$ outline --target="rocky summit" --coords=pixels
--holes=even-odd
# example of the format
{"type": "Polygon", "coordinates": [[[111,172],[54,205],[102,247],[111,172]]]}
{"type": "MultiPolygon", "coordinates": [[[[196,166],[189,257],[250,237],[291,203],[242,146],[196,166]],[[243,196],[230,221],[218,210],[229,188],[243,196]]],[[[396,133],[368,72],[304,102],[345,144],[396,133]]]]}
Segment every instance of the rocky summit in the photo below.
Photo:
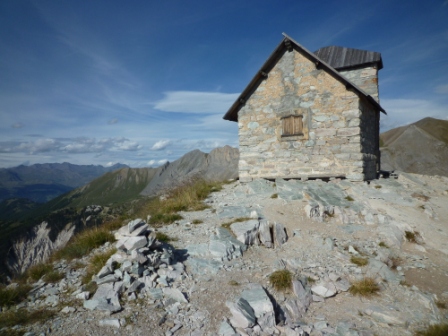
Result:
{"type": "Polygon", "coordinates": [[[92,254],[117,248],[98,273],[92,277],[98,287],[93,293],[80,283],[86,269],[74,266],[88,259],[54,263],[54,267],[65,274],[65,278],[54,284],[37,281],[25,302],[10,309],[26,309],[32,312],[46,306],[58,312],[54,318],[21,329],[28,335],[285,335],[336,335],[341,336],[412,335],[415,331],[447,320],[448,284],[448,207],[448,178],[401,173],[397,179],[381,179],[365,183],[353,183],[337,179],[326,182],[320,180],[304,181],[278,179],[274,181],[257,180],[244,184],[236,181],[226,185],[222,191],[213,193],[204,201],[209,207],[202,211],[180,213],[185,218],[160,228],[151,227],[144,218],[132,220],[114,233],[117,240],[114,246],[106,244],[92,254]],[[292,276],[283,289],[277,286],[273,275],[279,272],[292,276]],[[357,291],[361,283],[369,283],[375,291],[364,297],[357,291]],[[157,238],[162,232],[173,240],[169,244],[157,238]]]}

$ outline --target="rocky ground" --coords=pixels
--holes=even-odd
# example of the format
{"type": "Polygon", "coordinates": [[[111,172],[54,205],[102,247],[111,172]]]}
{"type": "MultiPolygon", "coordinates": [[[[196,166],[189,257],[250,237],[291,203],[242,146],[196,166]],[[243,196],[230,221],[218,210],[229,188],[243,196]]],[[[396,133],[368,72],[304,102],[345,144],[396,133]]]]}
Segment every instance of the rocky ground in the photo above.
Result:
{"type": "MultiPolygon", "coordinates": [[[[211,207],[203,211],[181,213],[184,219],[158,230],[178,240],[168,245],[156,241],[153,229],[138,219],[116,233],[118,250],[96,277],[100,289],[90,298],[79,283],[84,269],[75,270],[74,264],[60,263],[54,266],[67,274],[65,279],[55,284],[36,283],[28,301],[16,308],[34,310],[43,306],[59,311],[54,319],[22,329],[29,335],[306,335],[410,335],[429,324],[447,322],[448,311],[440,307],[448,303],[448,178],[400,173],[398,179],[382,179],[364,183],[282,180],[272,182],[261,180],[245,184],[234,182],[225,186],[224,190],[211,194],[206,203],[211,207]],[[373,278],[380,288],[379,294],[369,297],[355,296],[348,291],[352,282],[366,277],[373,278]],[[271,272],[286,269],[294,274],[294,286],[286,292],[275,290],[269,280],[271,272]],[[351,262],[351,256],[360,256],[369,262],[360,267],[351,262]],[[228,224],[238,218],[247,218],[240,222],[228,224]]],[[[99,251],[106,251],[111,246],[103,246],[99,251]]]]}

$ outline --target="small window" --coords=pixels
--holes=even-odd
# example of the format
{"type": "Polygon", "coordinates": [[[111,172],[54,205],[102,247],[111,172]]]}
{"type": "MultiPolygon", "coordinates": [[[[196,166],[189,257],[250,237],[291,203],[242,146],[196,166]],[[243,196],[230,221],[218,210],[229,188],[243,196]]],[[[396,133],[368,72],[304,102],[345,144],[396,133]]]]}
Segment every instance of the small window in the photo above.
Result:
{"type": "Polygon", "coordinates": [[[304,135],[303,132],[303,116],[301,115],[288,115],[290,116],[283,117],[282,120],[282,137],[293,136],[300,136],[304,135]]]}

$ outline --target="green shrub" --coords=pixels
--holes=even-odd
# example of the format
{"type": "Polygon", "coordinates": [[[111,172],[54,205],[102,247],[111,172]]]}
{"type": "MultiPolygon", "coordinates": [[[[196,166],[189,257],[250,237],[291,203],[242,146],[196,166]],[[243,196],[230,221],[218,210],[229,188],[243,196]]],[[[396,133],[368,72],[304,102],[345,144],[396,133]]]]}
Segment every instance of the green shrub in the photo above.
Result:
{"type": "Polygon", "coordinates": [[[351,196],[347,196],[344,198],[348,201],[353,202],[354,200],[351,196]]]}
{"type": "Polygon", "coordinates": [[[28,285],[22,284],[18,284],[18,286],[14,287],[7,288],[6,286],[0,286],[0,307],[8,307],[10,306],[18,303],[25,299],[26,299],[28,293],[31,289],[32,287],[28,285]]]}
{"type": "Polygon", "coordinates": [[[378,285],[374,280],[375,279],[367,277],[360,280],[353,282],[349,290],[351,294],[356,295],[368,297],[377,294],[377,293],[380,289],[378,285]]]}
{"type": "Polygon", "coordinates": [[[357,256],[351,256],[351,257],[350,261],[358,266],[364,266],[368,264],[368,259],[366,258],[361,257],[357,256]]]}
{"type": "Polygon", "coordinates": [[[201,224],[204,222],[202,220],[196,219],[192,221],[192,225],[193,224],[197,225],[195,224],[201,224]]]}
{"type": "Polygon", "coordinates": [[[274,272],[269,276],[269,280],[275,290],[280,291],[285,291],[291,288],[292,286],[292,273],[288,270],[279,270],[274,272]]]}
{"type": "Polygon", "coordinates": [[[99,227],[101,228],[94,228],[86,230],[75,236],[73,238],[65,247],[55,252],[52,258],[53,260],[64,259],[68,260],[68,261],[88,255],[92,250],[101,246],[107,242],[114,242],[115,240],[114,236],[110,232],[107,228],[99,227]]]}
{"type": "Polygon", "coordinates": [[[446,324],[441,324],[433,325],[429,326],[426,330],[420,331],[418,331],[414,334],[417,336],[444,336],[448,335],[448,324],[444,323],[446,324]]]}
{"type": "Polygon", "coordinates": [[[233,280],[230,280],[229,283],[229,285],[234,286],[239,286],[240,285],[237,281],[233,280]]]}
{"type": "Polygon", "coordinates": [[[278,198],[278,194],[276,193],[271,195],[271,199],[275,199],[278,198]]]}
{"type": "Polygon", "coordinates": [[[23,308],[19,312],[13,311],[0,312],[0,328],[12,327],[16,325],[21,325],[32,324],[36,322],[43,321],[47,320],[51,318],[55,315],[55,312],[44,308],[35,311],[29,312],[23,308]]]}

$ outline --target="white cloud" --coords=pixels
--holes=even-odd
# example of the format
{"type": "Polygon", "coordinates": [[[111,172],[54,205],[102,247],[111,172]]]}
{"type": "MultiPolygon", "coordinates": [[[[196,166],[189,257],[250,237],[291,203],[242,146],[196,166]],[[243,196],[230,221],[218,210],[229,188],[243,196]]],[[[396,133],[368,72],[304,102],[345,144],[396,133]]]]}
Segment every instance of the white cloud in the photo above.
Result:
{"type": "Polygon", "coordinates": [[[171,140],[160,140],[156,142],[150,149],[156,151],[161,150],[165,148],[171,144],[171,140]]]}
{"type": "Polygon", "coordinates": [[[22,128],[24,125],[22,123],[18,122],[15,123],[10,126],[13,128],[19,129],[17,128],[22,128]]]}
{"type": "Polygon", "coordinates": [[[151,160],[150,161],[149,160],[147,164],[148,166],[152,166],[157,162],[155,160],[151,160]]]}
{"type": "Polygon", "coordinates": [[[157,162],[158,165],[162,165],[166,163],[167,162],[169,161],[166,159],[162,159],[158,161],[157,162]]]}
{"type": "Polygon", "coordinates": [[[118,119],[115,118],[108,121],[109,126],[110,125],[112,125],[118,123],[118,119]]]}
{"type": "Polygon", "coordinates": [[[440,104],[434,101],[419,99],[382,99],[381,104],[387,112],[387,116],[381,114],[381,132],[383,132],[393,128],[409,124],[417,121],[426,117],[431,117],[441,119],[448,119],[448,106],[440,104]]]}
{"type": "Polygon", "coordinates": [[[116,162],[108,162],[103,166],[108,167],[110,167],[116,164],[116,162]]]}
{"type": "Polygon", "coordinates": [[[222,113],[226,112],[237,98],[240,94],[233,94],[214,92],[179,91],[169,91],[164,93],[166,95],[163,99],[156,102],[154,107],[155,109],[167,112],[203,113],[222,113]]]}

